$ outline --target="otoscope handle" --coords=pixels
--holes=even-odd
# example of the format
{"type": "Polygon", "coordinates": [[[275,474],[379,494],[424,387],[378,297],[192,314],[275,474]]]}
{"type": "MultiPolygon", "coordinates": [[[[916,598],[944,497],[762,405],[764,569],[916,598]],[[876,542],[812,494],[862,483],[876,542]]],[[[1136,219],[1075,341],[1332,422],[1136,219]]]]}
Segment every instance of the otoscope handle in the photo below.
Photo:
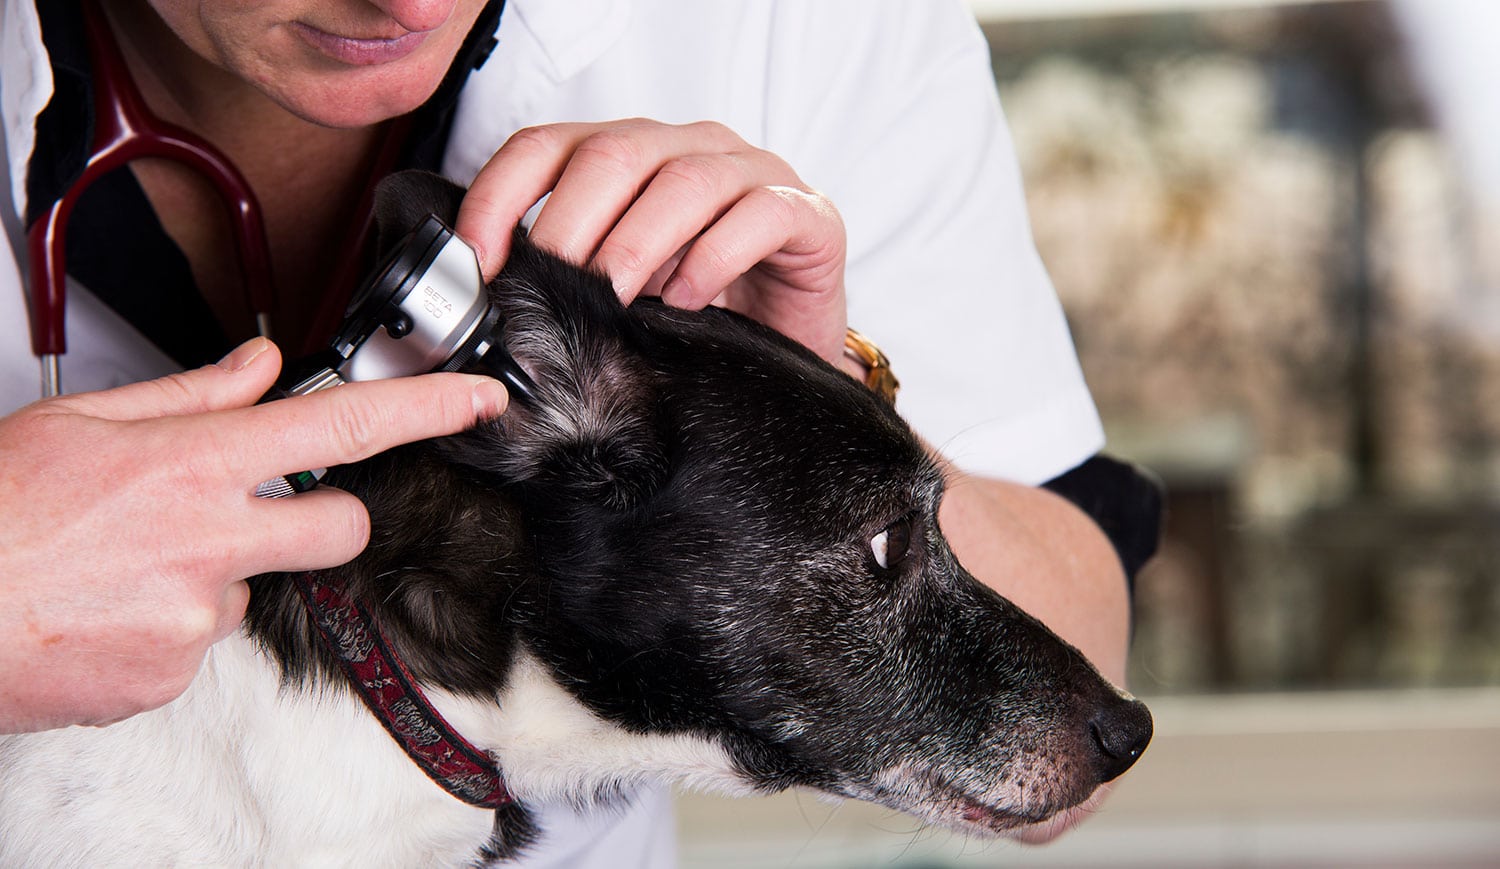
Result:
{"type": "MultiPolygon", "coordinates": [[[[259,483],[254,494],[262,498],[280,498],[308,491],[316,487],[326,472],[326,467],[314,470],[294,472],[259,483]]],[[[277,386],[268,391],[256,404],[262,404],[287,397],[309,394],[346,383],[334,369],[324,367],[287,389],[277,386]]]]}

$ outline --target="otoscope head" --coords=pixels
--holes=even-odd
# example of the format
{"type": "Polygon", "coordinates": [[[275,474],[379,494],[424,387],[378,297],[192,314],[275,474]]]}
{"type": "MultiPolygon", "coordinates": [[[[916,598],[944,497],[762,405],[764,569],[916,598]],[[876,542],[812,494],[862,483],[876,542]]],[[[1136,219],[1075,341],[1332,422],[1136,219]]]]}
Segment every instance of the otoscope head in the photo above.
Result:
{"type": "Polygon", "coordinates": [[[509,391],[525,405],[535,406],[537,386],[503,346],[500,330],[504,318],[490,300],[475,253],[436,215],[428,215],[391,251],[349,307],[343,328],[331,348],[342,360],[337,369],[345,380],[368,380],[438,371],[472,370],[490,374],[505,383],[509,391]]]}
{"type": "Polygon", "coordinates": [[[501,339],[502,315],[497,307],[490,305],[470,338],[439,370],[448,371],[466,371],[485,374],[502,381],[513,399],[519,400],[522,405],[534,409],[538,401],[536,384],[511,355],[501,339]]]}

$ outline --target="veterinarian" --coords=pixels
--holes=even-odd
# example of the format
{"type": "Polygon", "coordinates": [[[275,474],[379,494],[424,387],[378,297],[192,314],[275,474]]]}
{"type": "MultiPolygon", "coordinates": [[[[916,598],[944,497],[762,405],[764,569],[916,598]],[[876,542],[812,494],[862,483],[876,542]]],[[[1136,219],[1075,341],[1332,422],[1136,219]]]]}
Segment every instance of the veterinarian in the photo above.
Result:
{"type": "MultiPolygon", "coordinates": [[[[611,274],[623,300],[648,292],[690,309],[721,300],[786,332],[861,378],[864,364],[844,354],[846,323],[874,336],[896,363],[903,413],[967,475],[950,488],[941,521],[967,567],[1080,647],[1112,679],[1122,681],[1128,621],[1127,584],[1119,557],[1095,522],[1037,485],[1067,475],[1100,450],[1103,437],[1057,302],[1030,238],[1014,155],[998,108],[985,41],[958,0],[827,0],[819,3],[674,0],[511,0],[504,10],[482,0],[287,0],[271,3],[116,0],[106,21],[150,110],[222,148],[263,203],[279,312],[272,344],[256,333],[216,198],[183,166],[146,161],[90,190],[72,219],[63,397],[36,403],[37,361],[28,347],[25,228],[79,176],[93,126],[80,8],[70,1],[0,0],[0,106],[7,159],[3,211],[10,255],[0,261],[0,522],[0,732],[110,723],[169,702],[191,682],[211,644],[236,629],[247,603],[246,576],[342,564],[365,546],[369,520],[354,497],[326,488],[276,502],[250,497],[256,482],[281,472],[344,463],[400,443],[450,433],[505,410],[499,383],[457,373],[360,384],[257,407],[287,350],[306,345],[381,147],[401,117],[398,166],[434,168],[472,187],[456,230],[478,250],[487,277],[504,264],[510,228],[548,192],[531,234],[542,245],[611,274]]],[[[659,865],[670,860],[671,834],[664,797],[648,793],[622,817],[554,817],[536,865],[659,865]]]]}

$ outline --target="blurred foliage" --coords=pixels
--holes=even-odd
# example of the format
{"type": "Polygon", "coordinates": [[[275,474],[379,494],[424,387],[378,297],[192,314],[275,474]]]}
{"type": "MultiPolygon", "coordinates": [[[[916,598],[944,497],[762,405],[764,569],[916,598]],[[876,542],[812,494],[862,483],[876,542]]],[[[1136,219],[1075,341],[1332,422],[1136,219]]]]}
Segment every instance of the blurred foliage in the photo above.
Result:
{"type": "Polygon", "coordinates": [[[1472,262],[1483,246],[1467,218],[1462,186],[1441,136],[1433,130],[1384,5],[1362,2],[1228,12],[995,24],[986,30],[1023,169],[1037,242],[1067,308],[1083,365],[1111,435],[1111,450],[1154,467],[1171,489],[1169,533],[1162,555],[1140,579],[1133,687],[1143,692],[1500,683],[1500,330],[1476,309],[1472,262]]]}

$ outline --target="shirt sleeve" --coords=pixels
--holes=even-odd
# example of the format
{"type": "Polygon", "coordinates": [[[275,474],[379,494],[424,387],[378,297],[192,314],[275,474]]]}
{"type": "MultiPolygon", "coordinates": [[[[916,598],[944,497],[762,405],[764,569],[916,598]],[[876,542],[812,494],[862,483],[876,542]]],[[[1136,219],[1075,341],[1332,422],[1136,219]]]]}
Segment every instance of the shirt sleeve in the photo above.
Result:
{"type": "Polygon", "coordinates": [[[1062,311],[1031,237],[1014,149],[1000,110],[986,43],[962,0],[722,0],[510,0],[499,32],[502,46],[466,86],[444,169],[466,183],[504,139],[522,125],[639,116],[677,123],[710,118],[725,123],[750,142],[778,154],[840,208],[850,243],[847,277],[850,323],[874,339],[890,356],[903,385],[897,406],[922,435],[966,471],[1034,484],[1054,477],[1095,453],[1103,443],[1100,423],[1080,372],[1062,311]]]}
{"type": "Polygon", "coordinates": [[[996,93],[987,45],[968,11],[958,2],[923,0],[849,0],[845,2],[783,3],[772,26],[765,138],[767,146],[789,160],[806,181],[823,192],[839,207],[849,233],[849,322],[883,346],[903,384],[897,407],[919,432],[966,471],[1035,485],[1077,465],[1102,447],[1103,431],[1077,361],[1063,312],[1032,240],[1017,161],[996,93]]]}

